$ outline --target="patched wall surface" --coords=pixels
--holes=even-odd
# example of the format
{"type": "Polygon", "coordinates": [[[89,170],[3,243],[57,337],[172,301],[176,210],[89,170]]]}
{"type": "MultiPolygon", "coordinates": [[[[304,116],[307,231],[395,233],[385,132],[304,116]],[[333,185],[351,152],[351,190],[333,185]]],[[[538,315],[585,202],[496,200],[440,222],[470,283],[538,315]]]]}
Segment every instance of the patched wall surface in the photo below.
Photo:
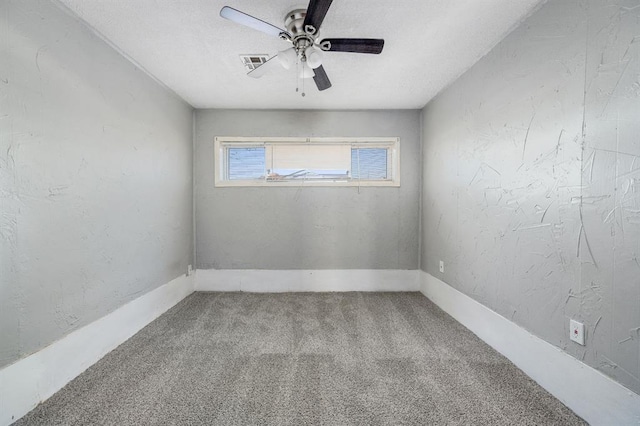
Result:
{"type": "Polygon", "coordinates": [[[548,2],[444,93],[426,107],[423,113],[424,139],[423,245],[422,268],[530,331],[640,393],[640,5],[637,1],[559,0],[548,2]],[[585,323],[586,346],[579,346],[569,340],[569,318],[585,323]],[[444,275],[437,269],[440,258],[446,262],[444,275]]]}
{"type": "Polygon", "coordinates": [[[145,293],[185,273],[192,256],[192,111],[189,106],[161,87],[95,35],[88,28],[49,1],[0,1],[0,308],[0,368],[42,348],[66,334],[101,317],[145,293]]]}

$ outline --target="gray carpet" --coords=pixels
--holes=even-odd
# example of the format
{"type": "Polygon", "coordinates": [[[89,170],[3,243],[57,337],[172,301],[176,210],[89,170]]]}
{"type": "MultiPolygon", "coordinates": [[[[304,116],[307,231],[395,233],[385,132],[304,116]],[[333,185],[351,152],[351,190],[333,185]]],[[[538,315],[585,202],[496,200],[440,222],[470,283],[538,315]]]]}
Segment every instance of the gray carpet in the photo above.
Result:
{"type": "Polygon", "coordinates": [[[159,424],[184,425],[300,425],[315,424],[338,425],[363,425],[486,424],[497,425],[584,424],[582,420],[503,357],[450,317],[419,293],[360,293],[290,294],[194,293],[112,352],[18,422],[17,425],[136,425],[159,424]]]}

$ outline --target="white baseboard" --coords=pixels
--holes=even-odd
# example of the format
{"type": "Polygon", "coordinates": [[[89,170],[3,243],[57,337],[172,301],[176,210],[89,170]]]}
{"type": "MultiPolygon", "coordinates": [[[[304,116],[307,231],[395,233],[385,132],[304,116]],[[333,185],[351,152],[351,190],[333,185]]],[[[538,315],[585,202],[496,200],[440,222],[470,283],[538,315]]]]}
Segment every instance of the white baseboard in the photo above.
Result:
{"type": "Polygon", "coordinates": [[[197,274],[188,277],[182,276],[142,296],[100,319],[66,336],[47,347],[0,370],[0,425],[7,425],[21,417],[164,312],[194,291],[194,276],[196,291],[242,291],[265,292],[316,291],[420,291],[446,312],[505,356],[547,390],[592,425],[625,425],[640,424],[640,396],[554,346],[532,334],[438,279],[422,271],[380,270],[198,270],[197,274]]]}
{"type": "Polygon", "coordinates": [[[284,292],[335,292],[358,291],[419,291],[419,275],[417,270],[212,270],[203,270],[199,269],[196,276],[195,291],[235,291],[273,293],[284,292]]]}
{"type": "Polygon", "coordinates": [[[179,277],[126,304],[103,317],[69,334],[41,350],[14,363],[0,370],[0,425],[5,426],[19,419],[41,402],[47,399],[73,379],[163,313],[193,292],[194,275],[179,277]]]}
{"type": "Polygon", "coordinates": [[[539,338],[483,305],[422,270],[420,276],[420,291],[442,309],[511,361],[544,388],[592,425],[640,425],[640,396],[589,366],[581,362],[560,349],[539,338]]]}

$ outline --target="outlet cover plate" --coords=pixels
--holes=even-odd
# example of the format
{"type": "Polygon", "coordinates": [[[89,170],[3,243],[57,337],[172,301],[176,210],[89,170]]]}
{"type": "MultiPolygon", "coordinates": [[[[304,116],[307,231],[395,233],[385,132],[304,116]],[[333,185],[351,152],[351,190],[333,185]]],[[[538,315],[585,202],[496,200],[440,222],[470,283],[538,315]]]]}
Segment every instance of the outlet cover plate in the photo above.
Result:
{"type": "Polygon", "coordinates": [[[584,325],[574,320],[570,320],[570,340],[571,340],[579,344],[584,346],[584,325]]]}
{"type": "Polygon", "coordinates": [[[444,273],[444,261],[440,260],[439,265],[439,271],[442,273],[444,273]]]}

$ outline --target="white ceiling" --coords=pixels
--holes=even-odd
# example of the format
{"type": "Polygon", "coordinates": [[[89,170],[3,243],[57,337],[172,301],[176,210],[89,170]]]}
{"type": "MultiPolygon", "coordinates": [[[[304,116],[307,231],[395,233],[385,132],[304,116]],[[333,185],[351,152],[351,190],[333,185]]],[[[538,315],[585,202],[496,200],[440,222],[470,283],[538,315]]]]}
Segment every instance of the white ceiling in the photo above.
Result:
{"type": "Polygon", "coordinates": [[[321,37],[385,38],[383,54],[373,55],[332,52],[325,53],[323,65],[334,87],[318,93],[313,80],[305,80],[306,98],[296,92],[296,70],[281,70],[258,79],[248,77],[238,54],[274,54],[289,47],[289,43],[220,18],[219,11],[225,4],[282,28],[285,14],[295,8],[306,8],[306,4],[293,3],[289,0],[256,1],[240,0],[58,0],[139,65],[196,108],[343,109],[408,109],[421,108],[440,91],[456,79],[496,44],[543,0],[334,0],[322,26],[321,37]]]}

